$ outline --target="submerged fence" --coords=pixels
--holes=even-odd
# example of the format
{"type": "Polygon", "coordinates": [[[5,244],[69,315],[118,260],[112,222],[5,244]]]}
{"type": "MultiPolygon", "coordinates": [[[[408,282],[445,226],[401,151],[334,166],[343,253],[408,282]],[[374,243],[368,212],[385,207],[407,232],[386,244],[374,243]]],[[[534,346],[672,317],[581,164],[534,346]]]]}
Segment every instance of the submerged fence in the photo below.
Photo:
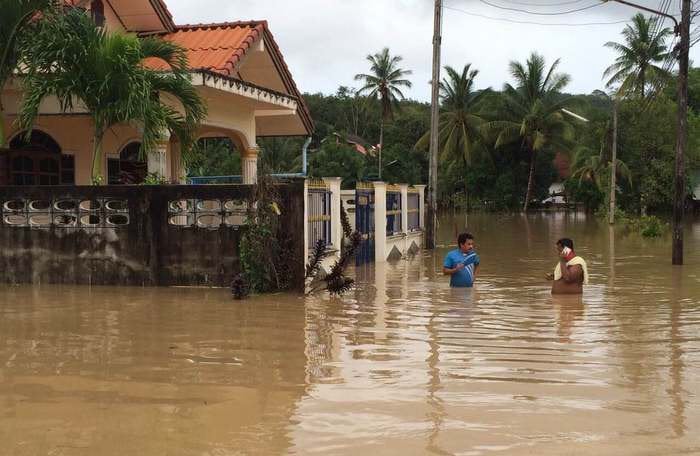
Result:
{"type": "Polygon", "coordinates": [[[408,189],[407,202],[407,214],[408,224],[407,228],[409,232],[415,231],[420,229],[421,225],[420,208],[420,194],[418,190],[414,188],[408,189]]]}
{"type": "Polygon", "coordinates": [[[307,203],[308,225],[308,244],[310,248],[316,246],[319,240],[322,240],[326,246],[331,245],[333,241],[331,227],[331,193],[329,185],[322,180],[311,180],[308,182],[307,203]]]}
{"type": "Polygon", "coordinates": [[[387,218],[386,230],[387,236],[391,236],[402,233],[402,194],[400,186],[387,186],[386,197],[386,220],[387,218]]]}

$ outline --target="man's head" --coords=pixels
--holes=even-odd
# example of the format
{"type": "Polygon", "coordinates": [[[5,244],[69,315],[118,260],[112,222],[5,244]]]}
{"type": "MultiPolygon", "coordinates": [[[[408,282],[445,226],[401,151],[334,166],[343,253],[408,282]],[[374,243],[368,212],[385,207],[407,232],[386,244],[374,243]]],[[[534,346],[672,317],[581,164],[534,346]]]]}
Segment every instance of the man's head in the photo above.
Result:
{"type": "Polygon", "coordinates": [[[471,251],[474,247],[474,238],[472,234],[467,232],[459,234],[457,240],[459,249],[465,253],[471,251]]]}
{"type": "Polygon", "coordinates": [[[566,238],[561,238],[563,239],[559,239],[556,243],[557,251],[560,252],[562,251],[564,247],[570,248],[573,252],[574,248],[574,244],[572,239],[566,238]]]}

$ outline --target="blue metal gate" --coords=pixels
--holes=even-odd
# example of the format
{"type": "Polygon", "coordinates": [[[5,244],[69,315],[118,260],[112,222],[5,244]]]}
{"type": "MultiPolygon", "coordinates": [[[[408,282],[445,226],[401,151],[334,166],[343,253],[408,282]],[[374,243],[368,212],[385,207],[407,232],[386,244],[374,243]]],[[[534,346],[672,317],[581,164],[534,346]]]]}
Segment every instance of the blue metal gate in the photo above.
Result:
{"type": "Polygon", "coordinates": [[[362,240],[356,255],[356,264],[360,265],[373,262],[375,257],[374,226],[374,191],[373,186],[365,184],[358,184],[355,196],[355,214],[356,230],[362,235],[362,240]]]}

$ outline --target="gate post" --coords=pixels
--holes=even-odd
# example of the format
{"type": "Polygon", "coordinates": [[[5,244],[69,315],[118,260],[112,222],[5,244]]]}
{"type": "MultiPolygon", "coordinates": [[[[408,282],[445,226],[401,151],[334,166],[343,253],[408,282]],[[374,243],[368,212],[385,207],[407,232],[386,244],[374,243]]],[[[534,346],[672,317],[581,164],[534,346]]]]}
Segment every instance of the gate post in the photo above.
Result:
{"type": "Polygon", "coordinates": [[[419,226],[424,232],[425,228],[425,193],[426,185],[413,185],[418,190],[419,194],[419,226]]]}
{"type": "Polygon", "coordinates": [[[338,252],[341,251],[343,235],[340,212],[341,200],[341,177],[326,177],[322,179],[328,184],[331,195],[331,240],[332,248],[338,252]]]}
{"type": "Polygon", "coordinates": [[[386,262],[387,258],[386,246],[387,228],[386,199],[386,182],[374,182],[374,196],[375,200],[374,204],[375,230],[375,263],[386,262]]]}
{"type": "Polygon", "coordinates": [[[304,228],[303,232],[304,240],[304,266],[308,265],[309,250],[311,246],[309,244],[309,207],[308,207],[309,182],[308,178],[304,180],[303,196],[304,202],[304,211],[303,215],[304,219],[304,228]]]}

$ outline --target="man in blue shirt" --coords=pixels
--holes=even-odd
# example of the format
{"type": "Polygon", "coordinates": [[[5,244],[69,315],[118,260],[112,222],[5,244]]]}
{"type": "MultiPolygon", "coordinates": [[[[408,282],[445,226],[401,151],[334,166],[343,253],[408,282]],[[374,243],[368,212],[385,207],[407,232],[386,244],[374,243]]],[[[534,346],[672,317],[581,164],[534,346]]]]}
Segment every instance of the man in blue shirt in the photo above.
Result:
{"type": "Polygon", "coordinates": [[[474,251],[474,239],[471,233],[460,233],[457,240],[459,248],[449,252],[445,258],[443,266],[443,273],[450,276],[450,287],[472,287],[474,282],[480,261],[478,254],[474,251]]]}

